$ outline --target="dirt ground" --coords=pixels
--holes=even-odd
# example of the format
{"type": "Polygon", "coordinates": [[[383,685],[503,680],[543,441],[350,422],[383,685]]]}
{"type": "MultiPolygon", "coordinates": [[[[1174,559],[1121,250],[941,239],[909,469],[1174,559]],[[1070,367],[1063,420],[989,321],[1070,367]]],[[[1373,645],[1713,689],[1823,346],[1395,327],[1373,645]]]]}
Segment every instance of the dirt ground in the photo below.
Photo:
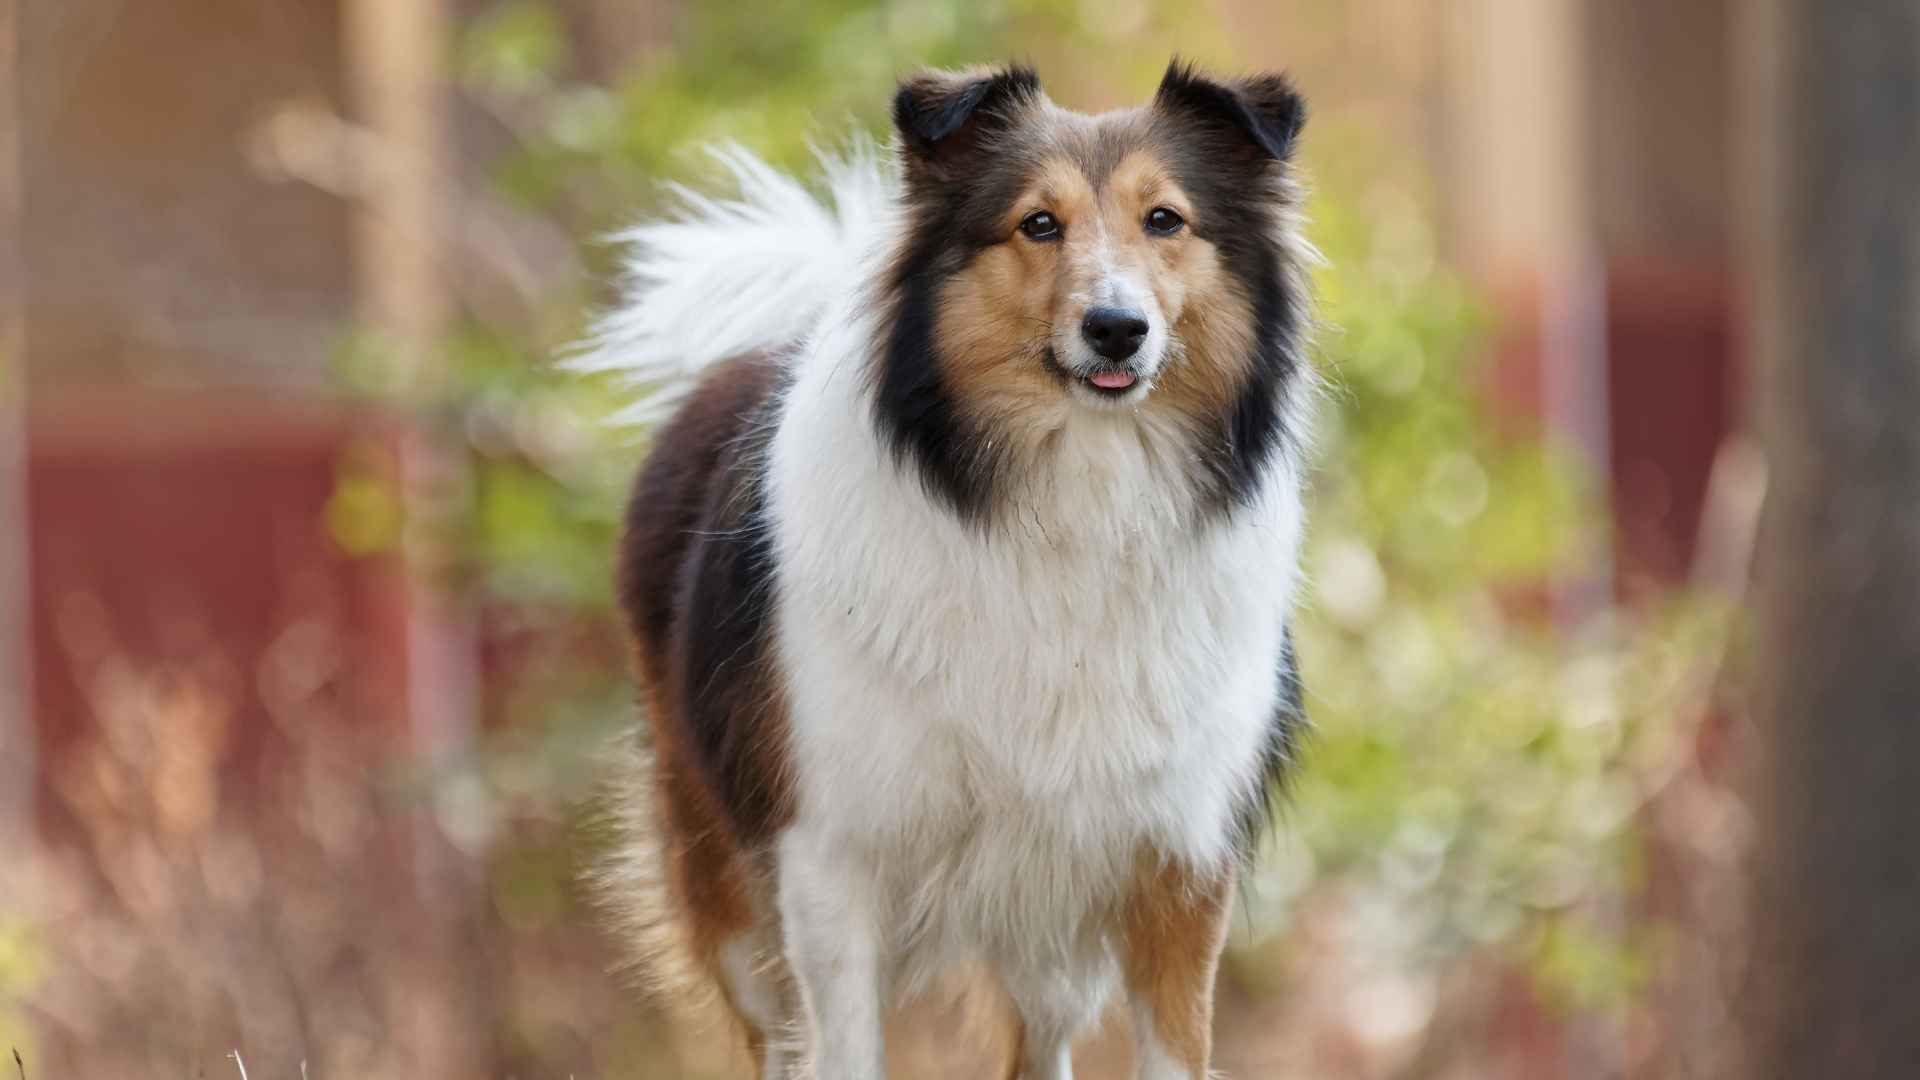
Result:
{"type": "MultiPolygon", "coordinates": [[[[1013,1076],[1011,1029],[993,1001],[950,994],[943,1000],[923,1001],[903,1011],[888,1027],[890,1076],[898,1080],[978,1080],[1013,1076]]],[[[1282,1002],[1254,998],[1223,978],[1217,1000],[1214,1070],[1236,1080],[1281,1076],[1289,1041],[1277,1021],[1282,1002]]],[[[1112,1010],[1103,1026],[1076,1046],[1074,1056],[1076,1080],[1126,1080],[1133,1076],[1129,1024],[1122,1010],[1112,1010]]],[[[751,1079],[744,1051],[730,1046],[716,1055],[722,1041],[711,1032],[682,1039],[682,1057],[699,1060],[697,1074],[751,1079]]]]}

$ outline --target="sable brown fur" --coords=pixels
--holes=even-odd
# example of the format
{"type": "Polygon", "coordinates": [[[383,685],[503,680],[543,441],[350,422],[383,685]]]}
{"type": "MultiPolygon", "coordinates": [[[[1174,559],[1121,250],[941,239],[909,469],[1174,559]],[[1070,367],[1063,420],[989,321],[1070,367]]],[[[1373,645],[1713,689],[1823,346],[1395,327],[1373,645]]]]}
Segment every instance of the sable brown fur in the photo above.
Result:
{"type": "Polygon", "coordinates": [[[768,643],[772,567],[758,510],[762,440],[781,370],[765,357],[746,357],[715,367],[663,430],[634,487],[620,556],[618,589],[633,637],[647,741],[628,754],[624,771],[628,789],[615,795],[621,846],[601,880],[603,894],[635,943],[635,962],[664,997],[696,1000],[725,985],[717,971],[719,947],[753,927],[764,904],[747,851],[785,822],[792,812],[782,750],[785,728],[784,697],[768,643]]]}
{"type": "Polygon", "coordinates": [[[1212,995],[1219,953],[1226,931],[1235,876],[1231,870],[1202,875],[1148,853],[1139,860],[1135,883],[1123,916],[1124,975],[1128,989],[1135,999],[1151,1006],[1156,1032],[1164,1047],[1181,1063],[1200,1070],[1208,1063],[1211,1045],[1212,995]]]}

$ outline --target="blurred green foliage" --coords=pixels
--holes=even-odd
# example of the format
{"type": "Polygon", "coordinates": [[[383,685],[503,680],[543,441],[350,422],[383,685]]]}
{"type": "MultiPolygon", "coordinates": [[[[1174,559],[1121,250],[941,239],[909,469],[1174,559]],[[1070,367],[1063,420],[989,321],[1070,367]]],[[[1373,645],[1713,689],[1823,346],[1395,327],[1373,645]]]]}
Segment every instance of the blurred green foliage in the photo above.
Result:
{"type": "MultiPolygon", "coordinates": [[[[565,82],[570,50],[563,21],[551,7],[536,0],[513,0],[472,23],[458,48],[457,65],[468,91],[514,121],[524,139],[520,153],[502,162],[495,179],[503,193],[540,212],[585,210],[608,226],[648,205],[664,178],[684,175],[690,150],[719,139],[739,140],[778,166],[805,167],[813,143],[838,141],[850,126],[872,129],[884,118],[894,77],[918,66],[962,66],[1008,55],[1032,60],[1044,49],[1068,49],[1079,40],[1098,45],[1118,32],[1144,33],[1193,21],[1196,5],[1187,2],[1119,5],[1109,12],[1070,0],[989,0],[979,3],[778,0],[753,4],[694,3],[677,10],[670,47],[637,59],[631,75],[613,89],[565,82]]],[[[1136,86],[1157,77],[1167,58],[1153,50],[1101,48],[1103,77],[1136,86]]]]}
{"type": "Polygon", "coordinates": [[[1366,897],[1407,961],[1431,964],[1473,948],[1494,947],[1530,965],[1548,999],[1585,1009],[1621,1006],[1646,973],[1643,940],[1624,925],[1638,882],[1635,818],[1667,773],[1683,709],[1701,707],[1705,666],[1725,632],[1725,613],[1682,599],[1643,613],[1554,595],[1595,572],[1610,531],[1575,456],[1492,418],[1479,368],[1485,319],[1459,281],[1435,261],[1425,214],[1403,194],[1370,186],[1333,147],[1322,146],[1312,232],[1329,261],[1319,277],[1322,362],[1331,382],[1314,491],[1307,570],[1314,589],[1300,626],[1305,686],[1316,731],[1258,897],[1280,908],[1304,890],[1338,884],[1366,897]]]}
{"type": "MultiPolygon", "coordinates": [[[[1638,983],[1646,961],[1620,916],[1636,885],[1635,811],[1660,782],[1679,711],[1690,703],[1724,620],[1687,603],[1649,613],[1552,604],[1554,585],[1583,579],[1607,535],[1603,514],[1570,455],[1494,422],[1480,392],[1485,319],[1469,291],[1438,262],[1425,199],[1368,133],[1325,128],[1309,135],[1312,236],[1329,258],[1317,280],[1324,322],[1319,358],[1329,386],[1321,418],[1300,647],[1315,730],[1285,817],[1249,895],[1261,927],[1282,928],[1303,896],[1340,889],[1374,919],[1394,962],[1431,972],[1465,953],[1491,951],[1535,975],[1543,995],[1573,1008],[1615,1008],[1638,983]]],[[[1167,49],[1111,49],[1113,27],[1064,2],[691,4],[680,10],[668,47],[638,58],[630,77],[611,89],[582,81],[561,15],[535,0],[498,4],[466,27],[453,60],[466,96],[514,137],[491,173],[496,195],[574,236],[583,273],[528,301],[535,318],[508,322],[472,310],[444,344],[449,375],[427,417],[469,470],[444,524],[459,555],[455,569],[514,658],[491,705],[499,737],[480,763],[505,810],[565,822],[587,774],[595,732],[626,721],[629,693],[610,601],[610,568],[621,498],[640,445],[601,422],[618,403],[605,387],[565,376],[550,363],[604,293],[610,253],[594,239],[657,202],[663,181],[703,176],[698,145],[729,137],[793,168],[850,126],[877,131],[894,74],[921,63],[954,64],[1086,47],[1103,60],[1091,83],[1137,99],[1151,90],[1167,49]]],[[[562,879],[568,861],[510,849],[498,861],[500,907],[514,923],[581,918],[562,879]]],[[[377,461],[343,461],[334,532],[350,550],[374,550],[400,535],[377,461]]],[[[1179,26],[1189,52],[1217,30],[1195,6],[1128,6],[1129,31],[1179,26]]],[[[342,368],[353,385],[375,390],[384,380],[360,358],[342,368]]]]}

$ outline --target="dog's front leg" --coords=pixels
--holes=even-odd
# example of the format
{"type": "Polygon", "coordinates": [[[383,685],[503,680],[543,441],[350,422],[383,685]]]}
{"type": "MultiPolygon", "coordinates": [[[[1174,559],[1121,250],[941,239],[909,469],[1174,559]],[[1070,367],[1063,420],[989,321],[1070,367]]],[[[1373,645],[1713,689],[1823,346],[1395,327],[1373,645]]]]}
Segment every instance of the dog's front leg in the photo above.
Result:
{"type": "Polygon", "coordinates": [[[885,1055],[882,1028],[883,959],[874,868],[831,838],[798,825],[781,840],[778,850],[778,891],[785,950],[800,989],[808,1046],[817,1080],[885,1080],[885,1055]]]}
{"type": "Polygon", "coordinates": [[[1142,866],[1127,904],[1125,932],[1125,970],[1135,1038],[1136,1077],[1140,1080],[1206,1080],[1209,1065],[1214,982],[1219,954],[1224,944],[1234,875],[1232,868],[1200,873],[1170,862],[1142,866]]]}

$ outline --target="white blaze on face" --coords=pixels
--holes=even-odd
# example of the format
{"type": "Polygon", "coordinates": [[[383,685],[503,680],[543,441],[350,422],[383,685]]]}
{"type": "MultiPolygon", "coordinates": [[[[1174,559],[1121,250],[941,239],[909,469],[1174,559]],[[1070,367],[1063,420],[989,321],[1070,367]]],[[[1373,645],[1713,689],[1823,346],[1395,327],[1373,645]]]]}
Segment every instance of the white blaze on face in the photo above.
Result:
{"type": "Polygon", "coordinates": [[[1082,372],[1111,364],[1094,352],[1080,330],[1087,313],[1095,308],[1116,308],[1139,312],[1150,328],[1138,351],[1125,362],[1143,381],[1150,381],[1163,367],[1169,336],[1167,322],[1139,267],[1134,266],[1121,246],[1115,243],[1103,214],[1095,217],[1081,251],[1072,253],[1073,241],[1069,240],[1076,286],[1055,334],[1055,347],[1069,371],[1082,372]]]}

